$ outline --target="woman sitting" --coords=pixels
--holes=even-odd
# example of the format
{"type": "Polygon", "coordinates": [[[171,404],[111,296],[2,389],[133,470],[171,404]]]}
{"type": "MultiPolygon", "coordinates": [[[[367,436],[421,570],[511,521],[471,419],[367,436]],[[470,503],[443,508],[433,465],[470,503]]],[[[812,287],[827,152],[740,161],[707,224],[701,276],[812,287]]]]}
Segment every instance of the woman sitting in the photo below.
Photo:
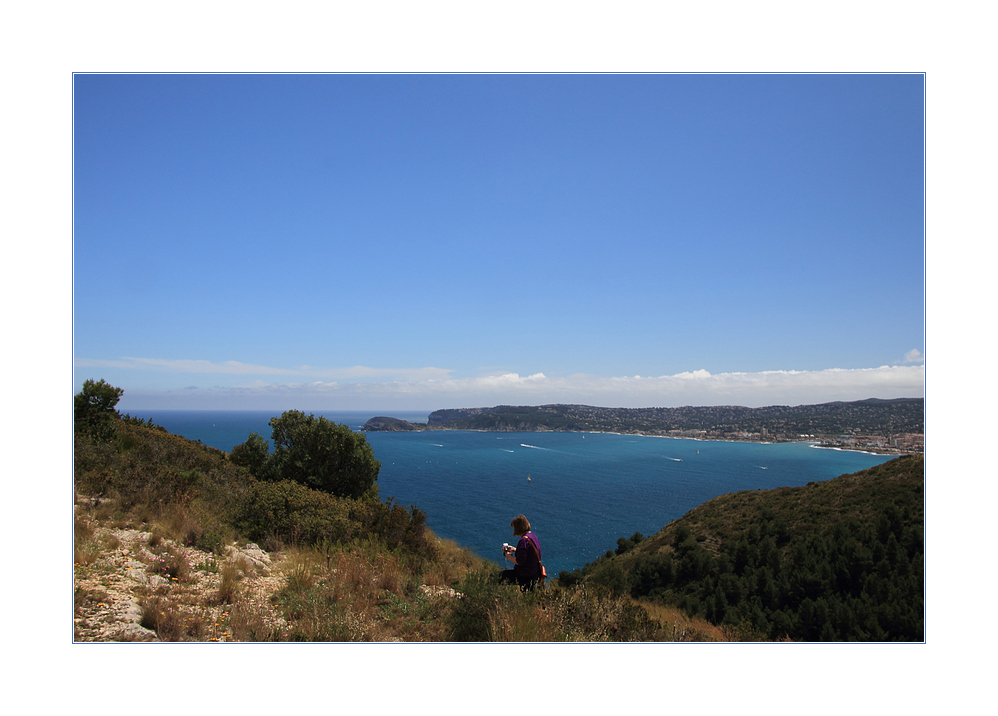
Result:
{"type": "Polygon", "coordinates": [[[515,564],[513,569],[503,570],[501,577],[506,582],[519,584],[521,591],[533,590],[543,574],[543,567],[541,559],[541,550],[538,537],[530,530],[530,525],[526,517],[521,514],[514,518],[510,524],[519,540],[516,547],[504,546],[504,556],[515,564]]]}

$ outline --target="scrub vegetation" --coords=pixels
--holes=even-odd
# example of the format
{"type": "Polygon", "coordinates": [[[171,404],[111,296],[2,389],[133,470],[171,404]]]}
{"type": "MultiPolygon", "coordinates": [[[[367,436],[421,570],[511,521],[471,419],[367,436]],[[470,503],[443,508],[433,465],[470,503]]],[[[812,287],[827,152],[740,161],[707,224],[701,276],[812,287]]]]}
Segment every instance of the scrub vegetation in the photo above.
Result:
{"type": "MultiPolygon", "coordinates": [[[[819,632],[785,630],[767,595],[793,581],[799,551],[793,538],[796,523],[782,507],[757,523],[758,537],[774,543],[767,549],[728,524],[724,511],[691,514],[652,537],[621,538],[614,553],[531,594],[494,580],[499,567],[432,533],[421,510],[379,497],[377,487],[378,464],[363,434],[293,410],[271,420],[275,449],[255,433],[229,454],[171,434],[160,426],[115,411],[122,390],[92,379],[74,399],[74,639],[82,640],[247,641],[723,641],[747,639],[896,638],[895,633],[869,629],[856,636],[818,624],[819,632]],[[747,594],[749,581],[764,588],[757,611],[728,596],[723,613],[710,606],[715,594],[735,594],[731,579],[747,594]],[[697,565],[696,580],[661,582],[650,576],[665,553],[673,560],[673,574],[686,574],[687,565],[697,565]],[[132,630],[120,628],[122,613],[134,616],[132,630]]],[[[839,548],[834,566],[863,551],[854,545],[869,530],[881,540],[883,550],[870,545],[869,570],[857,575],[873,600],[894,590],[912,591],[882,571],[882,563],[897,564],[904,553],[912,585],[920,579],[920,512],[895,500],[895,510],[870,513],[869,519],[826,534],[839,548]]],[[[803,543],[803,591],[816,610],[837,613],[828,596],[824,567],[809,560],[826,550],[812,541],[803,543]]],[[[761,497],[754,495],[741,509],[749,523],[761,497]]],[[[900,638],[921,638],[916,630],[900,638]]]]}

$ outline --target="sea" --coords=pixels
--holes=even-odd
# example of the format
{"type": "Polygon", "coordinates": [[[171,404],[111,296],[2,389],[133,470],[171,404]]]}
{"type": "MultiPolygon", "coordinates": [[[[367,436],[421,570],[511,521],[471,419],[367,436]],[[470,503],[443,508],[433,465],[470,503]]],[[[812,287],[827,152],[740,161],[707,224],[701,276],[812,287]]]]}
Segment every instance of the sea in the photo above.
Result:
{"type": "MultiPolygon", "coordinates": [[[[372,432],[364,434],[381,466],[378,482],[381,497],[406,507],[414,504],[427,514],[427,523],[436,535],[449,539],[497,563],[503,563],[501,548],[504,542],[516,543],[509,522],[524,513],[541,542],[543,561],[550,577],[578,568],[615,548],[617,539],[639,532],[647,537],[706,501],[730,492],[800,486],[875,466],[889,460],[891,456],[822,448],[805,442],[767,444],[653,437],[607,433],[519,432],[452,431],[372,432]]],[[[204,411],[154,410],[134,412],[173,433],[229,452],[254,432],[270,441],[269,420],[279,413],[272,411],[204,411]]],[[[353,411],[315,413],[357,431],[371,418],[386,412],[353,411]]],[[[428,411],[397,411],[386,414],[412,422],[427,422],[428,411]]]]}

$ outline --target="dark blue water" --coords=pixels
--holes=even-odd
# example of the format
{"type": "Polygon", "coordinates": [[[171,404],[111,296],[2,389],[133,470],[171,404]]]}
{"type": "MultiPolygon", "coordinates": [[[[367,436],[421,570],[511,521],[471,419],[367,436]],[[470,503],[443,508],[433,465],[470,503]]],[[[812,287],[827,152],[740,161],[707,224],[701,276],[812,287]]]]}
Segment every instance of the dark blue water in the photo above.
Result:
{"type": "MultiPolygon", "coordinates": [[[[823,481],[885,462],[890,457],[816,448],[804,443],[767,444],[685,440],[596,433],[500,433],[456,431],[366,434],[381,467],[379,479],[381,498],[393,497],[401,505],[415,504],[426,513],[432,531],[499,562],[501,543],[513,541],[510,520],[519,513],[526,515],[542,544],[544,562],[550,575],[577,568],[616,547],[617,538],[630,536],[637,531],[649,536],[693,508],[718,495],[743,490],[805,485],[811,481],[823,481]]],[[[271,411],[144,411],[137,413],[176,434],[228,451],[254,431],[269,440],[271,411]]],[[[358,430],[375,412],[325,412],[326,418],[358,430]]],[[[394,412],[392,416],[425,423],[427,412],[394,412]]]]}

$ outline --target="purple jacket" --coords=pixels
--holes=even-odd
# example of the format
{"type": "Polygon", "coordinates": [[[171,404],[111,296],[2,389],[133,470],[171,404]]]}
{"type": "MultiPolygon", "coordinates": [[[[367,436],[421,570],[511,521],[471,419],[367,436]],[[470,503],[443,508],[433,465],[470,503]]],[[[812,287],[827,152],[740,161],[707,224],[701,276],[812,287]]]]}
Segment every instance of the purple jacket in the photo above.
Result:
{"type": "Polygon", "coordinates": [[[541,550],[538,537],[533,533],[529,532],[521,537],[516,547],[516,563],[514,567],[514,572],[517,576],[528,578],[538,576],[540,572],[541,550]]]}

